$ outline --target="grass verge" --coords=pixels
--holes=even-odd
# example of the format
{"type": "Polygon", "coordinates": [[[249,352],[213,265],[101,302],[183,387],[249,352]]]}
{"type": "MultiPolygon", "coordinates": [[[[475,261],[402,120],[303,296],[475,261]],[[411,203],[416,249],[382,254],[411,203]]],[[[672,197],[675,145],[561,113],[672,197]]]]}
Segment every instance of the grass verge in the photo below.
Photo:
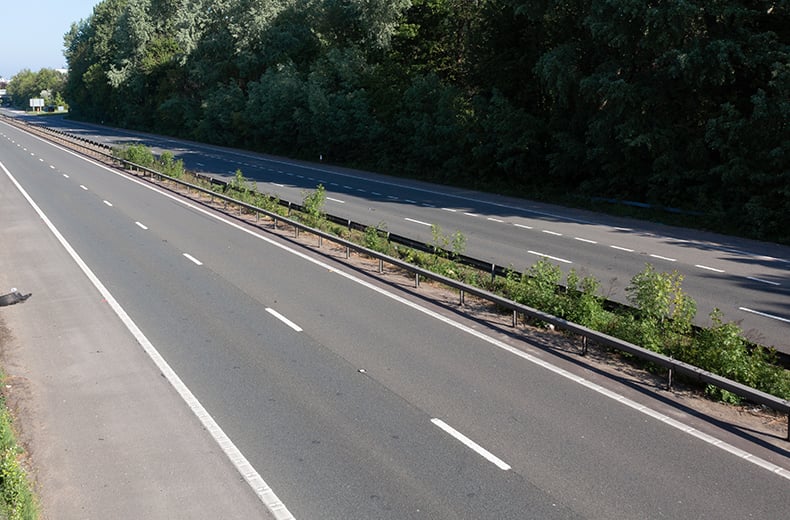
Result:
{"type": "MultiPolygon", "coordinates": [[[[13,418],[6,404],[5,395],[0,395],[0,520],[35,520],[39,518],[37,502],[30,482],[21,462],[23,450],[17,443],[13,428],[13,418]]],[[[0,372],[0,384],[4,384],[6,376],[0,372]]]]}

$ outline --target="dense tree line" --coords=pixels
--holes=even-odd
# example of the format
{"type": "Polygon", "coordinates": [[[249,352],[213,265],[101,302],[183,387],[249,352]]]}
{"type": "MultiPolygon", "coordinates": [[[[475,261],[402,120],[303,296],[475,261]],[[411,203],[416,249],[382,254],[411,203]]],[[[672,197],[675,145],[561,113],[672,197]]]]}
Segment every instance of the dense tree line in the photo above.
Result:
{"type": "Polygon", "coordinates": [[[42,98],[47,105],[67,106],[63,96],[63,92],[66,85],[67,76],[61,71],[44,67],[37,72],[25,69],[13,76],[7,87],[7,94],[11,97],[11,101],[14,106],[21,108],[29,107],[29,99],[34,98],[42,98]]]}
{"type": "Polygon", "coordinates": [[[610,197],[702,211],[758,237],[789,241],[790,185],[790,7],[781,0],[263,0],[103,0],[88,19],[74,25],[64,40],[70,70],[66,96],[77,117],[269,152],[347,163],[393,173],[501,189],[529,196],[572,192],[582,196],[610,197]]]}

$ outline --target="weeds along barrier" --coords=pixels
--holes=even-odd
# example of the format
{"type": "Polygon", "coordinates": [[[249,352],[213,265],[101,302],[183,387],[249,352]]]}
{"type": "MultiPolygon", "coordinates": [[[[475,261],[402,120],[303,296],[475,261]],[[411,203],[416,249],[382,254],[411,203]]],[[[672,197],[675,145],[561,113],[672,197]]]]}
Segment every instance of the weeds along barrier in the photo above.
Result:
{"type": "MultiPolygon", "coordinates": [[[[245,210],[256,215],[256,221],[263,215],[274,221],[275,228],[279,222],[293,228],[295,237],[302,231],[318,237],[319,248],[325,240],[343,247],[347,259],[352,251],[379,260],[379,272],[383,272],[385,263],[413,274],[415,287],[419,287],[420,279],[429,279],[458,291],[459,305],[463,305],[467,294],[490,302],[513,313],[511,326],[517,327],[519,318],[541,321],[580,338],[580,354],[584,356],[590,343],[624,352],[646,362],[662,367],[667,370],[667,387],[671,388],[674,377],[679,375],[697,383],[715,386],[744,398],[753,403],[762,405],[787,415],[787,431],[786,440],[790,442],[790,401],[769,394],[669,357],[515,302],[490,292],[444,276],[373,250],[276,213],[239,201],[220,193],[171,177],[149,168],[116,158],[112,154],[95,150],[97,146],[107,149],[108,147],[82,139],[74,142],[63,135],[57,137],[88,149],[122,165],[128,170],[140,172],[144,176],[175,183],[190,191],[200,192],[223,202],[226,208],[230,205],[238,206],[240,214],[245,210]]],[[[490,271],[492,276],[505,275],[505,271],[492,264],[465,257],[468,261],[463,263],[490,271]]],[[[430,251],[429,247],[413,240],[387,233],[388,239],[419,250],[430,251]]],[[[327,221],[346,226],[350,229],[364,230],[365,226],[346,219],[327,215],[327,221]]],[[[302,211],[301,205],[281,200],[282,205],[291,210],[302,211]]],[[[208,176],[201,176],[214,185],[226,187],[227,183],[208,176]]]]}

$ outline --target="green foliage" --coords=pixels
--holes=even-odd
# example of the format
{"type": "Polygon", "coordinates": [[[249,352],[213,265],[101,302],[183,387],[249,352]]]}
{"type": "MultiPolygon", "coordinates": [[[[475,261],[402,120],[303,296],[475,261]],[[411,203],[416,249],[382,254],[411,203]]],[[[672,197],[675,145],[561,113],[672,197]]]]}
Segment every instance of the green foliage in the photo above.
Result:
{"type": "MultiPolygon", "coordinates": [[[[766,239],[790,242],[784,219],[790,209],[790,141],[786,122],[790,116],[790,12],[787,2],[769,4],[733,0],[662,2],[610,0],[539,2],[440,0],[330,0],[255,2],[238,0],[178,2],[104,0],[64,37],[70,74],[62,93],[74,117],[174,134],[189,138],[309,158],[322,154],[327,160],[455,184],[504,190],[512,194],[568,199],[564,186],[574,186],[574,198],[609,197],[706,212],[709,225],[766,239]]],[[[26,71],[9,88],[26,90],[34,75],[26,71]]]]}
{"type": "Polygon", "coordinates": [[[22,450],[18,446],[13,432],[11,415],[5,405],[4,399],[0,399],[0,518],[12,520],[34,520],[38,518],[38,508],[25,472],[19,461],[19,454],[22,450]]]}
{"type": "Polygon", "coordinates": [[[313,227],[320,228],[325,219],[324,205],[326,200],[326,196],[325,187],[320,183],[313,192],[305,194],[302,205],[302,212],[304,216],[305,223],[313,227]]]}
{"type": "Polygon", "coordinates": [[[386,224],[382,222],[377,227],[369,226],[365,228],[363,240],[363,244],[366,248],[383,253],[388,253],[390,248],[389,242],[387,238],[386,228],[386,224]]]}
{"type": "Polygon", "coordinates": [[[460,231],[450,234],[444,234],[440,226],[433,224],[431,225],[432,239],[431,247],[434,255],[441,258],[447,258],[452,260],[456,259],[465,252],[466,244],[466,237],[460,231]]]}
{"type": "Polygon", "coordinates": [[[63,99],[62,94],[66,84],[66,75],[54,69],[44,68],[35,73],[26,68],[12,77],[7,87],[7,93],[12,99],[12,104],[20,108],[28,108],[30,98],[43,98],[45,105],[67,105],[63,99]]]}
{"type": "Polygon", "coordinates": [[[693,325],[693,320],[696,315],[696,302],[683,292],[681,285],[684,277],[677,272],[669,273],[659,273],[648,263],[645,270],[633,277],[630,284],[626,289],[629,302],[638,309],[640,339],[637,343],[649,349],[671,355],[675,349],[680,348],[687,342],[693,325]]]}

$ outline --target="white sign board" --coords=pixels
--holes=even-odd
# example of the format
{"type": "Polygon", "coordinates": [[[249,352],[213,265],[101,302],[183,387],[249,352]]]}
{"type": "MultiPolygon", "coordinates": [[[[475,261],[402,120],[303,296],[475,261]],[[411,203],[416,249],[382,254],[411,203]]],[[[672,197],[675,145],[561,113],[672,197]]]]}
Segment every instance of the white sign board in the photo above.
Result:
{"type": "Polygon", "coordinates": [[[40,98],[32,98],[28,101],[30,102],[30,107],[33,108],[40,107],[44,107],[44,99],[40,98]]]}

